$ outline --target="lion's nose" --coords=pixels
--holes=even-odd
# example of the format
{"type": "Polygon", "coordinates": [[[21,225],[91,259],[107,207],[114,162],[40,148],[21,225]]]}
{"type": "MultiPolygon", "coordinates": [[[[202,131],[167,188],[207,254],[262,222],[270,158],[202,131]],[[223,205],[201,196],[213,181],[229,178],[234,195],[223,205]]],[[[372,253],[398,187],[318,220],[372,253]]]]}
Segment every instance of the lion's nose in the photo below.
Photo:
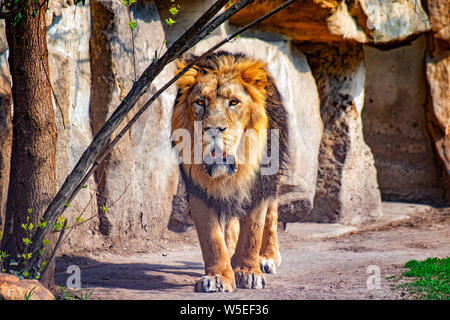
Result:
{"type": "Polygon", "coordinates": [[[220,133],[224,132],[226,129],[226,127],[205,127],[205,131],[209,133],[212,136],[216,136],[220,133]]]}

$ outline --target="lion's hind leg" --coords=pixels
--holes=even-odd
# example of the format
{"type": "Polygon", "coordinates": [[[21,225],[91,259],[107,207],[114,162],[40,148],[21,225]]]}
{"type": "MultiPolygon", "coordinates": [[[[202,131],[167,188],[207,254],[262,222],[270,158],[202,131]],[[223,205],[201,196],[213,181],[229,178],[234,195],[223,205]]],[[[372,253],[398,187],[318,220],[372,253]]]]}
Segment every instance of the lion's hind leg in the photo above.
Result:
{"type": "Polygon", "coordinates": [[[278,203],[276,199],[270,202],[267,210],[260,253],[260,267],[262,272],[267,273],[276,273],[276,268],[281,264],[281,257],[277,237],[278,208],[278,203]]]}

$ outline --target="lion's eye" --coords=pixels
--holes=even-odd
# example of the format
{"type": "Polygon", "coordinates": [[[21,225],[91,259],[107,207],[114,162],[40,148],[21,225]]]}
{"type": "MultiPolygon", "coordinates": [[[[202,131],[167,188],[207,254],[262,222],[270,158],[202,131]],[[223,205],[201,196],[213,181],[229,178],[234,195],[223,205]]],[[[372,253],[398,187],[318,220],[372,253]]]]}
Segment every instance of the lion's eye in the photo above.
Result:
{"type": "Polygon", "coordinates": [[[239,104],[241,102],[237,99],[232,99],[231,101],[230,99],[229,105],[231,106],[235,106],[239,104]]]}
{"type": "Polygon", "coordinates": [[[198,99],[194,102],[198,105],[201,106],[205,106],[205,101],[202,99],[198,99]]]}

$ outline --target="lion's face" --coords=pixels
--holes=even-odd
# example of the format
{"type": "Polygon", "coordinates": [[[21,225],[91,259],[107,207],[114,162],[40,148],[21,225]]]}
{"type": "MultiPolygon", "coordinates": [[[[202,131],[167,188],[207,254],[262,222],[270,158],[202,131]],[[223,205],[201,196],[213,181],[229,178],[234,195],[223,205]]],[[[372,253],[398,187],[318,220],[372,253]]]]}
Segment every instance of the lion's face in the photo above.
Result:
{"type": "MultiPolygon", "coordinates": [[[[196,182],[215,195],[219,192],[222,196],[236,190],[230,190],[230,188],[242,188],[249,184],[259,167],[267,136],[268,119],[265,108],[267,76],[263,64],[257,61],[242,58],[229,54],[214,56],[197,64],[178,80],[177,84],[181,92],[174,110],[172,125],[173,130],[182,128],[191,133],[191,163],[183,163],[185,170],[196,182]],[[201,151],[201,157],[195,157],[194,151],[201,151]],[[227,190],[219,190],[221,186],[227,190]]],[[[186,64],[180,61],[179,68],[183,68],[186,64]]]]}

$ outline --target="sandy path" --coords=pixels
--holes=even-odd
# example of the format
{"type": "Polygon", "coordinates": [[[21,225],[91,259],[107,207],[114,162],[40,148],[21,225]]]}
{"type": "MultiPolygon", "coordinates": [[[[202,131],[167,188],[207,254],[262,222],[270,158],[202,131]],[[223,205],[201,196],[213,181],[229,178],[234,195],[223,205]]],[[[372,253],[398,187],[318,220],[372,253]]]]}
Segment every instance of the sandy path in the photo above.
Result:
{"type": "Polygon", "coordinates": [[[196,234],[193,230],[181,235],[168,235],[165,248],[151,253],[136,254],[128,256],[105,253],[88,257],[60,257],[57,262],[57,283],[64,286],[68,275],[64,272],[69,264],[77,264],[81,269],[82,288],[88,286],[93,292],[91,299],[287,299],[397,299],[403,296],[401,292],[391,290],[392,280],[386,280],[385,277],[400,273],[404,264],[411,259],[422,259],[432,256],[442,257],[450,255],[450,213],[434,210],[425,214],[418,214],[403,222],[391,223],[375,229],[355,232],[345,235],[326,238],[306,239],[302,235],[303,226],[294,227],[280,233],[280,243],[283,261],[276,274],[265,276],[269,286],[262,290],[251,290],[239,289],[233,293],[193,293],[193,284],[203,273],[203,264],[200,250],[196,242],[196,234]],[[378,266],[380,271],[380,288],[368,290],[367,283],[369,266],[378,266]]]}

